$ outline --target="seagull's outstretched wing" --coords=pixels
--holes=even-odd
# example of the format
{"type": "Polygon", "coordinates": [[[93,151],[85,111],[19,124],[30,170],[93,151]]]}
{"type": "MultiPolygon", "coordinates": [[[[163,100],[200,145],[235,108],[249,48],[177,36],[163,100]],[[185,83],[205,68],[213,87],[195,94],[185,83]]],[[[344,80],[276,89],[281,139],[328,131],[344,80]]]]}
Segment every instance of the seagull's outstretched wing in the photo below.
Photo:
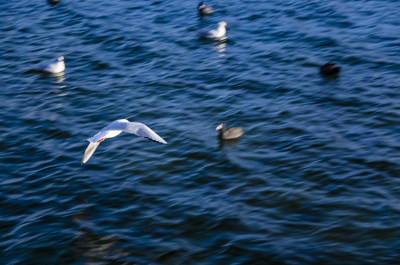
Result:
{"type": "Polygon", "coordinates": [[[90,142],[90,143],[85,151],[83,158],[81,162],[82,165],[88,161],[93,154],[100,143],[101,142],[90,142]]]}
{"type": "Polygon", "coordinates": [[[126,132],[134,134],[138,136],[146,138],[163,144],[167,144],[167,142],[148,127],[144,124],[137,122],[126,122],[126,127],[122,130],[126,132]]]}

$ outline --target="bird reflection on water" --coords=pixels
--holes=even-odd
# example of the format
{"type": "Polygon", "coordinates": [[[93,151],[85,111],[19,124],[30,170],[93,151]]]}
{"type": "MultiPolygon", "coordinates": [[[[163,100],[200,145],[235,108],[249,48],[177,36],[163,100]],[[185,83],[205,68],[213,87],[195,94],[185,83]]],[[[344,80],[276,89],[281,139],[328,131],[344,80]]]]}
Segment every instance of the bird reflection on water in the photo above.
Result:
{"type": "Polygon", "coordinates": [[[214,46],[216,51],[219,52],[219,57],[223,57],[227,54],[225,54],[226,48],[226,36],[224,39],[220,41],[214,42],[213,43],[214,46]]]}
{"type": "Polygon", "coordinates": [[[130,254],[122,250],[117,248],[116,244],[123,242],[123,239],[113,236],[103,236],[89,228],[95,225],[86,219],[84,211],[78,214],[73,216],[73,221],[80,226],[79,230],[76,234],[76,236],[72,243],[73,250],[72,251],[74,259],[79,260],[85,259],[85,264],[111,264],[113,263],[124,264],[128,262],[128,257],[130,254]]]}
{"type": "Polygon", "coordinates": [[[64,72],[62,72],[58,73],[47,74],[46,73],[47,77],[51,77],[55,79],[55,83],[56,83],[60,84],[64,82],[65,80],[64,72]]]}
{"type": "Polygon", "coordinates": [[[116,245],[124,240],[119,238],[111,236],[103,236],[92,231],[88,228],[82,228],[78,233],[72,244],[74,248],[73,252],[75,257],[79,260],[83,258],[87,260],[86,264],[110,264],[110,262],[128,262],[123,258],[129,256],[129,253],[123,251],[117,248],[116,245]]]}
{"type": "Polygon", "coordinates": [[[218,149],[221,150],[225,147],[223,146],[226,146],[233,147],[237,145],[238,144],[240,140],[239,139],[235,139],[227,140],[218,139],[218,144],[219,142],[218,149]]]}

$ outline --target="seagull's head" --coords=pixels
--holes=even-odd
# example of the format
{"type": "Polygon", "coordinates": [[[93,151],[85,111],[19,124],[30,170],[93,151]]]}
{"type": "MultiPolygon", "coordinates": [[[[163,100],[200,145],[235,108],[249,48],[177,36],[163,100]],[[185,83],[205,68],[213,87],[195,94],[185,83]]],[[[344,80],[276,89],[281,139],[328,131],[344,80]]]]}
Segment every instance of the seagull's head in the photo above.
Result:
{"type": "Polygon", "coordinates": [[[223,130],[225,128],[225,124],[221,123],[223,124],[221,124],[216,127],[216,131],[221,130],[223,130]]]}
{"type": "Polygon", "coordinates": [[[218,23],[218,27],[226,27],[227,25],[228,24],[224,21],[222,21],[218,23]]]}
{"type": "Polygon", "coordinates": [[[204,3],[202,2],[200,2],[198,6],[199,8],[200,9],[205,7],[204,3]]]}
{"type": "Polygon", "coordinates": [[[58,57],[58,61],[60,62],[64,61],[64,57],[63,56],[59,56],[61,57],[58,57]]]}

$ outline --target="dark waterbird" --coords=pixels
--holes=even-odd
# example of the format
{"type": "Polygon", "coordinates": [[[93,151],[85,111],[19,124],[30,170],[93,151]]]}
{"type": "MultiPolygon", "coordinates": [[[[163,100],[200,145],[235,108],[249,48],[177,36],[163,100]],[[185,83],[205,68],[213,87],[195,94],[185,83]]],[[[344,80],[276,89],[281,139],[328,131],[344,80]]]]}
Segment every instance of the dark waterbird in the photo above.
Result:
{"type": "Polygon", "coordinates": [[[59,0],[48,0],[48,3],[52,5],[56,5],[61,1],[59,0]]]}
{"type": "Polygon", "coordinates": [[[223,123],[216,127],[217,132],[218,131],[220,131],[219,138],[222,140],[229,140],[236,139],[242,136],[244,132],[242,128],[240,127],[236,127],[228,128],[227,130],[225,123],[224,125],[223,123]]]}
{"type": "Polygon", "coordinates": [[[213,13],[214,10],[213,9],[211,6],[204,6],[206,5],[202,2],[200,2],[198,6],[199,14],[200,16],[205,15],[213,13]]]}
{"type": "Polygon", "coordinates": [[[326,77],[334,77],[338,76],[338,75],[340,71],[340,67],[333,63],[326,63],[320,67],[320,74],[326,77]]]}

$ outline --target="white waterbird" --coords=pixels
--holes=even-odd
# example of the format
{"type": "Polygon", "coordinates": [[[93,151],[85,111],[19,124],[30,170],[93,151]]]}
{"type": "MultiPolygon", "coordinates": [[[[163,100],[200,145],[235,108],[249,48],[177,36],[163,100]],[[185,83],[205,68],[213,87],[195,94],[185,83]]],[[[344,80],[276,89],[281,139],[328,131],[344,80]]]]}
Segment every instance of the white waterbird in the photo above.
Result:
{"type": "Polygon", "coordinates": [[[217,29],[209,30],[200,30],[199,33],[200,37],[210,39],[221,39],[225,37],[226,32],[226,28],[227,24],[225,21],[222,21],[218,23],[218,27],[217,29]]]}
{"type": "Polygon", "coordinates": [[[34,64],[34,69],[39,71],[43,71],[49,73],[54,73],[52,74],[63,72],[65,69],[64,57],[62,56],[61,56],[57,58],[57,61],[52,60],[46,61],[41,62],[35,65],[34,64]]]}
{"type": "Polygon", "coordinates": [[[90,143],[85,151],[82,161],[82,165],[88,161],[93,154],[100,143],[101,142],[108,138],[112,138],[119,135],[120,133],[125,132],[129,133],[155,141],[164,144],[168,143],[158,135],[152,130],[144,124],[137,122],[130,122],[125,119],[121,119],[112,122],[107,126],[100,130],[97,134],[92,137],[87,139],[90,143]]]}

